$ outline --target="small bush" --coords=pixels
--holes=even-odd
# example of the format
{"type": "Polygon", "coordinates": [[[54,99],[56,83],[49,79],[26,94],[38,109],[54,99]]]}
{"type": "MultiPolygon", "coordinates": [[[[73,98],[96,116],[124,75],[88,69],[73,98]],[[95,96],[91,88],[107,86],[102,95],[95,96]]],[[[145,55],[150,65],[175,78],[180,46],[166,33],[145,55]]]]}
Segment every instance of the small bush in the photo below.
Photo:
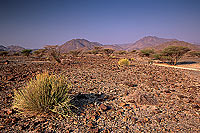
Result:
{"type": "Polygon", "coordinates": [[[117,54],[122,55],[127,54],[127,51],[120,50],[122,51],[118,51],[117,54]]]}
{"type": "Polygon", "coordinates": [[[135,61],[135,58],[132,58],[129,60],[134,61],[135,61]]]}
{"type": "Polygon", "coordinates": [[[45,55],[46,51],[45,49],[39,49],[35,51],[32,53],[36,56],[41,58],[41,57],[45,55]]]}
{"type": "Polygon", "coordinates": [[[36,78],[30,80],[25,86],[18,90],[15,90],[14,95],[14,101],[13,106],[14,108],[25,109],[33,111],[43,111],[47,112],[52,111],[64,115],[70,112],[70,106],[69,102],[70,98],[69,99],[68,93],[70,86],[67,82],[65,77],[63,76],[53,75],[49,75],[46,71],[45,73],[37,75],[36,78]]]}
{"type": "Polygon", "coordinates": [[[113,55],[113,52],[116,50],[110,49],[103,49],[104,54],[109,57],[112,53],[113,55]]]}
{"type": "Polygon", "coordinates": [[[57,45],[48,45],[44,47],[44,49],[45,47],[44,52],[46,52],[48,56],[47,58],[51,60],[58,62],[56,63],[61,63],[61,57],[62,59],[61,54],[60,47],[57,45]]]}
{"type": "Polygon", "coordinates": [[[120,59],[118,62],[119,65],[122,66],[129,66],[130,63],[128,59],[120,59]]]}
{"type": "Polygon", "coordinates": [[[153,54],[154,54],[154,49],[144,49],[140,51],[140,55],[143,56],[147,56],[148,57],[153,54]]]}
{"type": "Polygon", "coordinates": [[[13,53],[14,56],[19,56],[21,54],[18,52],[13,53]]]}
{"type": "Polygon", "coordinates": [[[162,54],[154,54],[153,56],[154,60],[161,60],[162,58],[162,54]]]}
{"type": "Polygon", "coordinates": [[[192,57],[200,57],[200,51],[192,51],[188,53],[190,54],[189,55],[192,57]]]}
{"type": "Polygon", "coordinates": [[[103,48],[104,47],[99,47],[98,46],[94,47],[94,49],[90,52],[95,55],[101,53],[103,48]]]}
{"type": "Polygon", "coordinates": [[[20,52],[23,54],[23,55],[28,57],[31,53],[33,51],[30,49],[25,49],[20,52]]]}
{"type": "Polygon", "coordinates": [[[0,51],[0,56],[7,56],[9,54],[8,51],[0,51]]]}
{"type": "Polygon", "coordinates": [[[117,57],[116,56],[112,55],[108,56],[113,59],[117,57]]]}
{"type": "Polygon", "coordinates": [[[69,52],[73,57],[77,57],[81,54],[82,50],[73,50],[69,52]]]}
{"type": "Polygon", "coordinates": [[[90,53],[95,55],[99,53],[99,51],[97,50],[93,50],[89,52],[92,52],[90,53]]]}
{"type": "Polygon", "coordinates": [[[131,53],[136,53],[137,50],[133,50],[131,51],[129,52],[131,53]]]}

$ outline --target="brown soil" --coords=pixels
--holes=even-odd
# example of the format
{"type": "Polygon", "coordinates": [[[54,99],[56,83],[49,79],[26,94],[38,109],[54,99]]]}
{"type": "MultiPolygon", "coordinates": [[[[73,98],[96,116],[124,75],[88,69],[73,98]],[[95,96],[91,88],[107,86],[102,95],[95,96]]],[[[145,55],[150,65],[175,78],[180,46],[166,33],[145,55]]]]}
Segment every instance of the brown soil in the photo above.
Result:
{"type": "Polygon", "coordinates": [[[63,65],[59,65],[49,62],[33,62],[35,58],[10,57],[6,58],[1,58],[0,63],[0,132],[27,132],[31,131],[36,132],[119,132],[197,132],[200,130],[200,79],[198,75],[200,72],[148,64],[137,59],[137,61],[132,61],[130,67],[119,67],[117,63],[119,59],[110,59],[98,56],[87,56],[80,58],[68,58],[63,65]],[[71,103],[75,105],[79,110],[74,110],[74,116],[65,118],[59,115],[50,113],[26,112],[22,113],[16,110],[11,109],[14,93],[13,95],[13,90],[21,87],[27,81],[38,73],[46,71],[58,74],[64,73],[68,79],[72,84],[73,90],[70,95],[72,96],[71,103]]]}

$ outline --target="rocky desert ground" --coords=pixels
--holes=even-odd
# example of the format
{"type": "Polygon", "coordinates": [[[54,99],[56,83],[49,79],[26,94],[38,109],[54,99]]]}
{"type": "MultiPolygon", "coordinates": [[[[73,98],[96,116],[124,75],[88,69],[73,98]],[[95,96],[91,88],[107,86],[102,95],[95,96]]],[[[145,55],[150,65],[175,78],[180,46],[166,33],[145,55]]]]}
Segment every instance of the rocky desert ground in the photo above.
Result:
{"type": "Polygon", "coordinates": [[[103,132],[107,133],[114,132],[200,132],[200,71],[185,70],[176,68],[159,66],[147,63],[139,59],[131,62],[130,66],[124,67],[119,67],[117,63],[120,59],[116,58],[107,58],[93,55],[81,57],[69,57],[62,65],[55,65],[54,63],[45,61],[37,61],[33,58],[23,57],[13,57],[1,58],[0,65],[0,132],[103,132]],[[66,117],[49,112],[49,113],[22,111],[11,108],[14,95],[13,90],[18,89],[37,74],[46,71],[51,73],[62,74],[66,75],[73,88],[70,93],[71,97],[71,103],[77,107],[74,111],[73,115],[66,117]]]}

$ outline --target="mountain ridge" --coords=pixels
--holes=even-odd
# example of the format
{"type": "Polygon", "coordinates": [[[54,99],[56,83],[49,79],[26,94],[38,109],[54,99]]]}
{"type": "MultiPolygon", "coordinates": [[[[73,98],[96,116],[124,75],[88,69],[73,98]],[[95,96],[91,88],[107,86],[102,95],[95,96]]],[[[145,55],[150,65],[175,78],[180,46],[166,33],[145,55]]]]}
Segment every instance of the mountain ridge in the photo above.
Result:
{"type": "Polygon", "coordinates": [[[147,36],[143,37],[142,39],[140,39],[134,43],[128,48],[126,50],[130,51],[132,50],[136,50],[143,49],[147,47],[155,46],[166,42],[173,41],[179,41],[176,39],[171,39],[161,38],[154,36],[147,36]]]}
{"type": "Polygon", "coordinates": [[[192,50],[196,50],[194,51],[199,50],[200,50],[200,45],[197,45],[183,41],[169,41],[171,42],[166,42],[156,46],[150,47],[156,49],[157,50],[161,50],[169,46],[181,46],[190,48],[192,50]]]}
{"type": "Polygon", "coordinates": [[[68,41],[61,45],[59,47],[62,53],[66,53],[73,50],[85,50],[83,51],[87,50],[90,50],[94,48],[94,47],[103,46],[103,45],[97,42],[91,42],[85,39],[73,39],[69,41],[68,41]]]}

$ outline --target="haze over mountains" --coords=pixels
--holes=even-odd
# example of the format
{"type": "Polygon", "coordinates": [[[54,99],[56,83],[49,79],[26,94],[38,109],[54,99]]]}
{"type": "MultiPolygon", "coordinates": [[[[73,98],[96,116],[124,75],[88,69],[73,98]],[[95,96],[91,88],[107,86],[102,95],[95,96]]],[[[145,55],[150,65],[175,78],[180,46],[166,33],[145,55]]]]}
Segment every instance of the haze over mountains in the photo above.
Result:
{"type": "MultiPolygon", "coordinates": [[[[62,53],[66,53],[72,50],[81,50],[85,51],[94,49],[96,47],[110,48],[118,51],[121,50],[131,51],[132,50],[138,50],[146,48],[162,49],[170,45],[185,46],[190,48],[194,50],[200,50],[200,45],[197,45],[175,39],[169,39],[161,38],[154,36],[147,36],[141,39],[140,39],[134,43],[122,44],[104,45],[98,42],[91,42],[85,39],[73,39],[59,46],[60,49],[62,53]]],[[[0,45],[0,51],[11,51],[18,52],[24,49],[23,47],[17,46],[13,46],[13,45],[6,47],[2,45],[0,45]]]]}
{"type": "Polygon", "coordinates": [[[137,41],[131,45],[125,50],[129,50],[127,51],[142,49],[148,47],[156,46],[166,42],[175,41],[179,41],[176,39],[171,39],[159,38],[155,36],[148,36],[146,37],[145,37],[137,41]]]}
{"type": "Polygon", "coordinates": [[[68,52],[72,50],[90,50],[94,48],[94,47],[98,47],[109,48],[116,50],[124,50],[129,51],[134,50],[138,50],[146,48],[153,48],[157,49],[160,48],[164,48],[170,45],[186,46],[193,49],[198,49],[200,46],[196,45],[181,41],[179,41],[176,39],[169,39],[161,38],[154,36],[147,36],[139,40],[134,43],[124,44],[104,45],[97,42],[91,42],[87,40],[83,39],[73,39],[67,42],[60,46],[62,52],[68,52]],[[162,47],[156,47],[160,45],[162,45],[162,47]]]}
{"type": "Polygon", "coordinates": [[[11,45],[6,47],[2,45],[0,45],[0,51],[8,51],[15,52],[19,52],[25,49],[26,48],[20,47],[22,46],[11,45]]]}

